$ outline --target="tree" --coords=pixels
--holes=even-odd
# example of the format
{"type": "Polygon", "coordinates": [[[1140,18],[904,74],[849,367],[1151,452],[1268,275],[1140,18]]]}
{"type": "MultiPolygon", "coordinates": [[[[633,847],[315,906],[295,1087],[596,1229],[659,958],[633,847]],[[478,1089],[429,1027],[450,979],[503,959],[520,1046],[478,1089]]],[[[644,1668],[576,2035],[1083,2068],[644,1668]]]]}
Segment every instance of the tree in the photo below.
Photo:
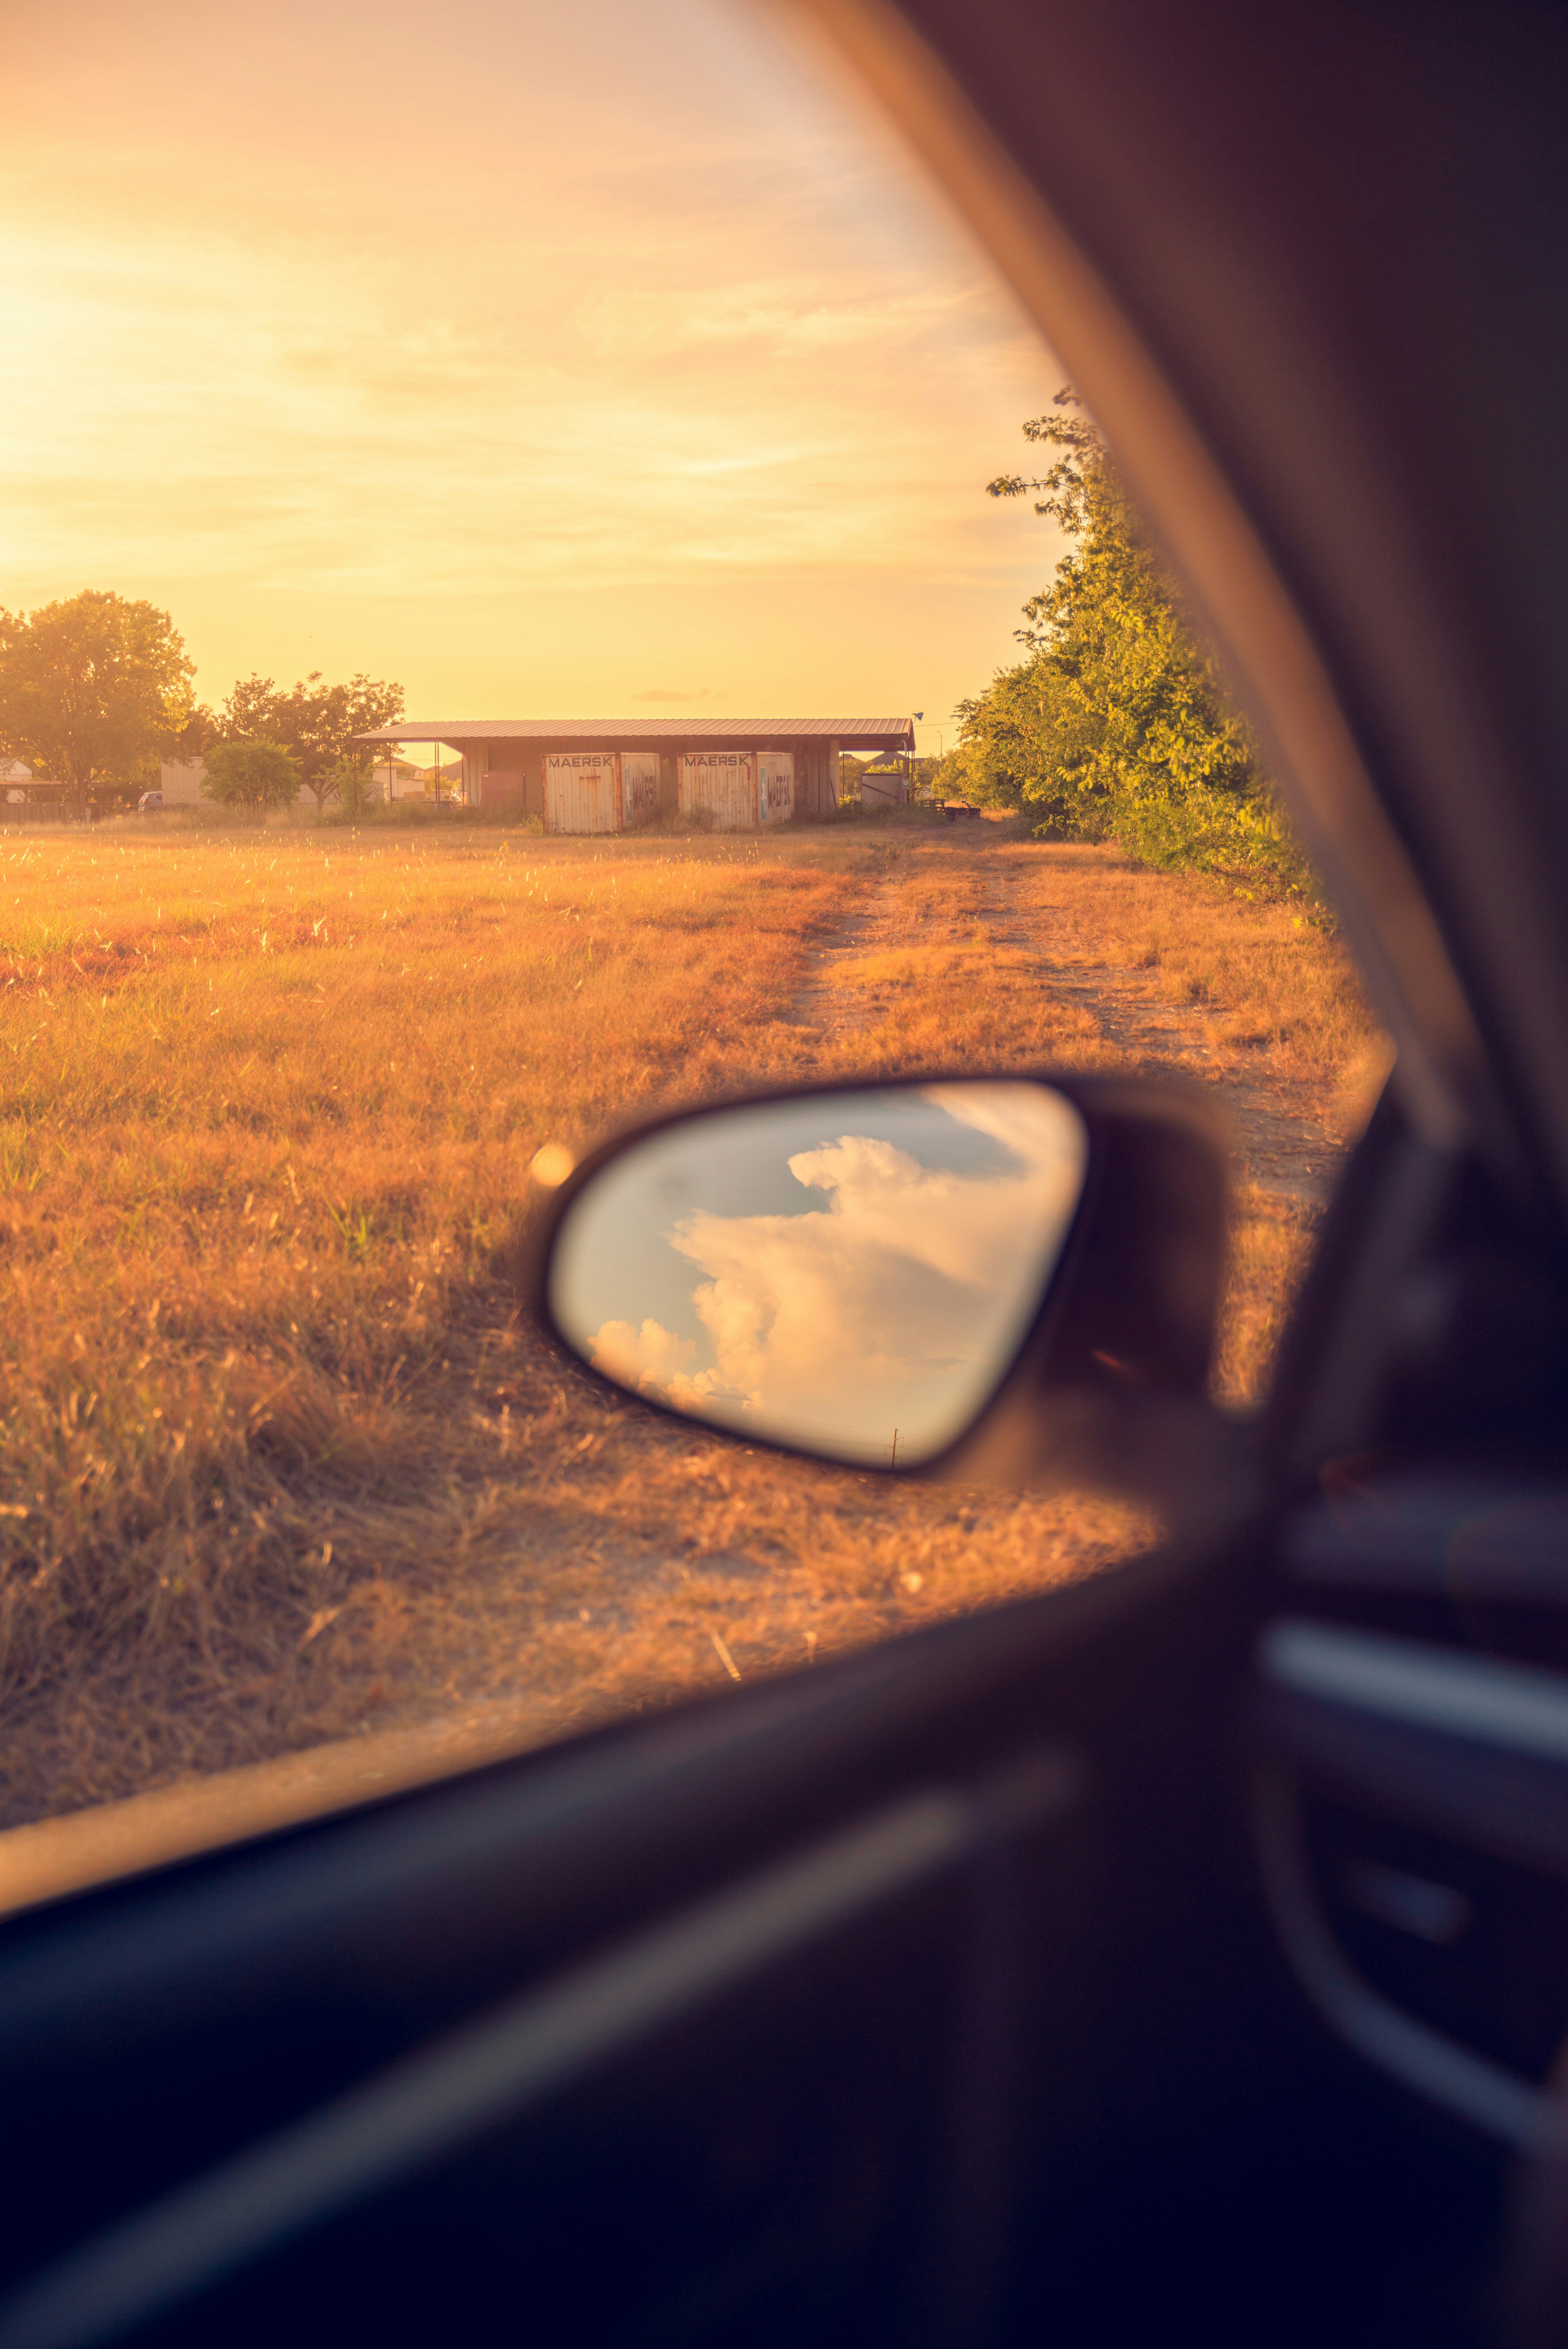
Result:
{"type": "Polygon", "coordinates": [[[174,754],[181,762],[190,763],[203,757],[209,745],[220,738],[220,720],[206,704],[196,704],[191,710],[176,739],[174,754]]]}
{"type": "Polygon", "coordinates": [[[373,756],[352,739],[392,723],[402,715],[404,698],[400,685],[358,674],[345,684],[327,686],[317,670],[285,692],[260,675],[238,681],[224,708],[219,729],[225,740],[267,739],[285,745],[296,761],[300,781],[314,792],[319,814],[327,799],[336,794],[345,761],[364,772],[373,756]]]}
{"type": "Polygon", "coordinates": [[[954,713],[960,722],[958,742],[941,763],[934,787],[938,797],[961,797],[975,804],[1020,809],[1027,802],[1038,814],[1037,831],[1074,835],[1083,829],[1075,796],[1060,781],[1060,750],[1056,709],[1056,682],[1037,657],[1021,665],[996,670],[989,688],[980,696],[960,701],[954,713]]]}
{"type": "Polygon", "coordinates": [[[128,600],[111,592],[87,590],[72,598],[36,608],[31,615],[0,611],[0,754],[26,761],[37,772],[67,783],[78,812],[95,787],[144,781],[155,759],[174,754],[191,711],[193,667],[169,615],[145,601],[128,600]]]}
{"type": "Polygon", "coordinates": [[[225,740],[211,745],[206,754],[206,773],[201,787],[204,795],[223,805],[263,809],[291,805],[297,801],[301,781],[298,763],[283,745],[263,739],[225,740]]]}
{"type": "MultiPolygon", "coordinates": [[[[1059,452],[1043,478],[1003,475],[987,485],[994,497],[1039,492],[1035,508],[1077,543],[1058,564],[1053,585],[1025,605],[1026,660],[996,675],[986,693],[960,707],[961,732],[954,763],[975,797],[1041,810],[1040,830],[1091,838],[1112,836],[1150,864],[1187,865],[1292,891],[1312,884],[1291,838],[1247,722],[1228,699],[1211,657],[1187,615],[1097,427],[1084,414],[1070,412],[1029,419],[1025,436],[1059,452]]],[[[1056,409],[1077,412],[1080,403],[1069,385],[1056,395],[1056,409]]]]}

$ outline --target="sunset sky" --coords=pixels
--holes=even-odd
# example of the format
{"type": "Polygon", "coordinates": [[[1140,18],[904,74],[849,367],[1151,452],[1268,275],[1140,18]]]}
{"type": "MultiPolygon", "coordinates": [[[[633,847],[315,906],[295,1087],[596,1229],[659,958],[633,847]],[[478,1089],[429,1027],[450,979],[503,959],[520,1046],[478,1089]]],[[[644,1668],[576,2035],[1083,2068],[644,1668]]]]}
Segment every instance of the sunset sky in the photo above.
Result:
{"type": "Polygon", "coordinates": [[[404,682],[410,717],[927,712],[926,749],[954,702],[1010,656],[1019,605],[1047,576],[1060,545],[1027,509],[986,500],[984,481],[1026,458],[1018,422],[1047,403],[1060,373],[966,241],[875,125],[759,18],[722,0],[376,0],[237,11],[177,0],[0,8],[8,88],[0,279],[7,342],[0,604],[25,608],[91,585],[156,600],[183,630],[204,699],[220,701],[238,674],[372,671],[404,682]]]}

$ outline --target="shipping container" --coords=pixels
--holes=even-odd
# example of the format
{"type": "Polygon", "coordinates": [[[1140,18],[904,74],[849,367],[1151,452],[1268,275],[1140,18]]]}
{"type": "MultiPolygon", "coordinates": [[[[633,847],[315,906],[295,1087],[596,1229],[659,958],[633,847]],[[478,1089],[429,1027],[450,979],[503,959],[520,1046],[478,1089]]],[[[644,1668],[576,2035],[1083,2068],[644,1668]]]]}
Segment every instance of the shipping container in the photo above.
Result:
{"type": "Polygon", "coordinates": [[[678,772],[678,807],[682,816],[707,816],[715,830],[755,829],[758,821],[756,761],[742,750],[715,750],[680,756],[678,772]]]}
{"type": "Polygon", "coordinates": [[[646,751],[624,751],[620,754],[622,823],[628,830],[654,822],[659,812],[660,760],[657,750],[646,751]]]}
{"type": "Polygon", "coordinates": [[[793,753],[786,751],[767,751],[759,754],[758,760],[758,799],[760,822],[764,826],[791,819],[795,807],[795,765],[793,753]]]}
{"type": "Polygon", "coordinates": [[[611,833],[621,830],[620,793],[616,755],[612,751],[568,751],[550,754],[545,761],[544,792],[544,822],[546,832],[566,833],[611,833]]]}

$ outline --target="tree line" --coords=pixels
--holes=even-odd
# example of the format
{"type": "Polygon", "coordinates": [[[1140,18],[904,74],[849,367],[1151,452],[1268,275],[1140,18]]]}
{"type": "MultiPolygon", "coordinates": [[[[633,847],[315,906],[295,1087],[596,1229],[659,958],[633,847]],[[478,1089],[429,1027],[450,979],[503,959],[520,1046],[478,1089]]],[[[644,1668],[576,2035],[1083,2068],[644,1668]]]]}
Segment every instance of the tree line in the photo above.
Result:
{"type": "Polygon", "coordinates": [[[359,673],[346,683],[328,684],[318,670],[286,689],[257,673],[238,681],[219,711],[196,702],[193,667],[170,615],[150,603],[89,589],[26,614],[0,610],[0,753],[63,785],[78,813],[93,802],[123,802],[158,784],[160,761],[205,761],[204,792],[217,802],[262,808],[294,804],[303,787],[314,795],[319,813],[334,799],[356,812],[366,796],[371,754],[353,737],[394,723],[404,713],[401,686],[359,673]]]}
{"type": "Polygon", "coordinates": [[[1098,429],[1069,385],[1055,395],[1055,412],[1025,422],[1025,437],[1056,453],[1044,476],[1002,475],[986,486],[994,498],[1036,494],[1036,512],[1057,522],[1071,543],[1049,586],[1025,605],[1024,659],[998,669],[984,692],[957,705],[960,733],[939,778],[942,794],[1035,814],[1037,833],[1056,839],[1113,840],[1152,867],[1197,869],[1258,895],[1315,894],[1311,874],[1290,832],[1248,721],[1231,701],[1098,429]]]}

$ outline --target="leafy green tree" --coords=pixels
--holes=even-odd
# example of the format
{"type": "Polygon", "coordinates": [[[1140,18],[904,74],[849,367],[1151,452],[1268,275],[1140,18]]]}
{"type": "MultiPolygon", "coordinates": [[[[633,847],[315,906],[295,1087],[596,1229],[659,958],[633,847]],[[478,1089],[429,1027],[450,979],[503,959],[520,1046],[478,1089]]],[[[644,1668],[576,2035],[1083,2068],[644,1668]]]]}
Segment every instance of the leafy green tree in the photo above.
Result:
{"type": "Polygon", "coordinates": [[[345,761],[367,771],[374,754],[355,744],[353,737],[395,722],[402,714],[405,696],[399,684],[358,674],[344,684],[327,686],[317,670],[286,691],[257,674],[237,682],[223,709],[217,730],[227,740],[267,739],[285,745],[297,762],[300,781],[315,794],[319,814],[327,800],[338,792],[345,761]]]}
{"type": "Polygon", "coordinates": [[[996,672],[989,688],[980,696],[960,701],[954,713],[961,722],[958,742],[940,764],[934,784],[935,797],[965,799],[975,804],[1022,809],[1026,803],[1038,817],[1037,831],[1073,836],[1084,829],[1076,796],[1060,782],[1056,680],[1038,657],[996,672]]]}
{"type": "Polygon", "coordinates": [[[1062,388],[1052,413],[1026,422],[1025,436],[1056,453],[1043,477],[1001,476],[987,485],[991,496],[1037,495],[1036,510],[1074,542],[1049,587],[1025,605],[1024,662],[998,672],[985,693],[959,707],[960,736],[953,764],[975,798],[1039,811],[1041,831],[1088,838],[1113,837],[1150,864],[1191,866],[1275,889],[1311,886],[1244,718],[1233,707],[1099,433],[1070,387],[1062,388]]]}
{"type": "Polygon", "coordinates": [[[145,601],[125,599],[111,592],[88,590],[26,614],[0,611],[0,755],[23,760],[38,773],[67,783],[78,812],[95,789],[144,782],[159,757],[174,755],[191,712],[193,667],[169,615],[145,601]]]}
{"type": "Polygon", "coordinates": [[[206,753],[206,773],[201,788],[204,795],[222,805],[247,807],[261,810],[293,805],[297,802],[301,781],[298,764],[288,750],[277,742],[260,739],[223,740],[211,745],[206,753]]]}

